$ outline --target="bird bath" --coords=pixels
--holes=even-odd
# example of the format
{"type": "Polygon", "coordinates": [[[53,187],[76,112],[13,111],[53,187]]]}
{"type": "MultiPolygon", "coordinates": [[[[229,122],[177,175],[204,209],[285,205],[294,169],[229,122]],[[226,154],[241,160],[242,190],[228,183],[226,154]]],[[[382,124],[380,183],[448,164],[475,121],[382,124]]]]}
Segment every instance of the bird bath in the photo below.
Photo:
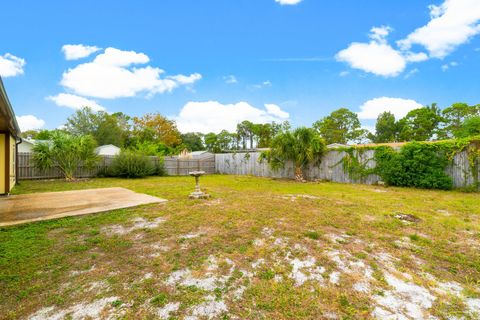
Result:
{"type": "Polygon", "coordinates": [[[203,171],[192,171],[194,172],[189,172],[189,175],[195,177],[195,181],[196,183],[195,187],[195,191],[190,194],[189,197],[191,199],[205,199],[210,197],[211,196],[201,191],[199,183],[199,180],[200,176],[204,175],[206,173],[203,171]]]}

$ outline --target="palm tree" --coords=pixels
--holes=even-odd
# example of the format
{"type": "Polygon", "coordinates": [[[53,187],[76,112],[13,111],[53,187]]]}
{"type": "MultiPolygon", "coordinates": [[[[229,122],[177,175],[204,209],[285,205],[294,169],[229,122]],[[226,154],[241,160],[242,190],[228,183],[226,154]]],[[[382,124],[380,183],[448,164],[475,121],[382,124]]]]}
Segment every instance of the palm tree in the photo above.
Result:
{"type": "Polygon", "coordinates": [[[304,182],[304,170],[308,164],[318,164],[325,149],[325,144],[323,139],[312,128],[301,127],[291,131],[286,131],[281,133],[274,137],[272,141],[270,150],[266,152],[264,156],[268,161],[274,170],[284,167],[287,161],[292,161],[295,166],[295,180],[304,182]]]}
{"type": "Polygon", "coordinates": [[[248,132],[247,127],[244,120],[244,122],[242,122],[237,124],[237,134],[240,138],[242,142],[242,149],[245,150],[246,148],[246,144],[248,132]]]}
{"type": "Polygon", "coordinates": [[[82,166],[88,168],[92,168],[96,165],[98,158],[94,151],[96,144],[95,140],[90,136],[73,136],[59,131],[52,134],[50,141],[36,144],[33,149],[33,160],[36,167],[42,170],[44,170],[56,167],[60,170],[67,181],[71,181],[75,180],[75,173],[78,168],[82,166]]]}

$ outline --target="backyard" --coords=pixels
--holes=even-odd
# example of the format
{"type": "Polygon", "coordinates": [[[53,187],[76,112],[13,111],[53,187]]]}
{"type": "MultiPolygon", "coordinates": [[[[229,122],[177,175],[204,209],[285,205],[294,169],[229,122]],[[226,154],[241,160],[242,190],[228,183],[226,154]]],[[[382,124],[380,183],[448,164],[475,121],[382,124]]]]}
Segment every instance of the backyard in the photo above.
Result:
{"type": "Polygon", "coordinates": [[[53,181],[22,181],[12,192],[16,194],[113,187],[123,187],[133,191],[163,198],[169,202],[96,214],[28,224],[0,229],[0,319],[60,319],[64,318],[213,319],[478,319],[480,312],[480,205],[478,193],[470,193],[317,182],[297,183],[292,181],[238,176],[209,175],[201,178],[202,187],[213,196],[207,200],[189,200],[188,195],[193,189],[193,179],[189,177],[152,177],[140,179],[99,178],[74,182],[53,181]]]}

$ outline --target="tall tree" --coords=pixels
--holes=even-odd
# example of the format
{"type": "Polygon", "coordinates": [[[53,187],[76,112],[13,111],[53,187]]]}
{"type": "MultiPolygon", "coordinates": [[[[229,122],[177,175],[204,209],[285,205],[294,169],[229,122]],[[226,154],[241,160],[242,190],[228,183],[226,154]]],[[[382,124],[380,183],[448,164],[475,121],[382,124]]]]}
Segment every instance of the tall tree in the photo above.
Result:
{"type": "Polygon", "coordinates": [[[406,116],[399,121],[399,139],[403,141],[422,141],[431,140],[438,133],[439,125],[443,119],[436,104],[432,104],[432,105],[410,111],[406,116]]]}
{"type": "Polygon", "coordinates": [[[125,114],[122,112],[117,112],[112,114],[112,116],[116,118],[117,125],[120,129],[122,142],[125,147],[129,146],[131,144],[132,134],[132,119],[129,115],[125,114]]]}
{"type": "Polygon", "coordinates": [[[40,132],[40,130],[26,130],[21,132],[21,137],[25,139],[36,139],[37,136],[40,132]]]}
{"type": "Polygon", "coordinates": [[[221,147],[220,147],[217,135],[215,133],[211,132],[211,133],[206,134],[204,138],[205,145],[208,151],[210,151],[214,153],[217,153],[221,152],[221,147]]]}
{"type": "Polygon", "coordinates": [[[245,120],[237,124],[237,133],[240,137],[242,141],[242,149],[247,149],[247,143],[250,142],[250,148],[252,148],[253,142],[253,129],[254,125],[251,121],[245,120]]]}
{"type": "Polygon", "coordinates": [[[73,135],[79,136],[86,135],[91,135],[99,145],[112,144],[121,147],[124,145],[125,139],[125,129],[120,126],[119,121],[119,117],[115,114],[111,115],[103,111],[95,112],[88,106],[77,111],[67,119],[66,127],[66,131],[73,135]]]}
{"type": "Polygon", "coordinates": [[[341,108],[332,112],[330,115],[314,123],[313,127],[325,140],[327,144],[338,143],[346,144],[347,142],[356,140],[364,133],[361,129],[361,125],[359,120],[357,114],[345,108],[341,108]]]}
{"type": "Polygon", "coordinates": [[[254,131],[256,139],[256,144],[257,148],[267,148],[270,144],[271,140],[273,136],[273,131],[272,124],[268,123],[264,123],[266,124],[256,124],[254,127],[254,131]]]}
{"type": "Polygon", "coordinates": [[[121,147],[124,146],[126,134],[123,130],[119,125],[117,117],[115,115],[111,115],[102,112],[98,118],[98,126],[93,134],[95,139],[99,145],[113,144],[113,145],[121,147]]]}
{"type": "Polygon", "coordinates": [[[480,136],[480,116],[473,116],[475,117],[470,117],[465,120],[458,129],[455,130],[455,137],[458,138],[463,138],[476,136],[480,136]]]}
{"type": "Polygon", "coordinates": [[[64,131],[59,129],[51,130],[43,129],[41,130],[30,130],[24,131],[21,133],[21,137],[24,138],[36,140],[50,140],[53,133],[60,131],[64,131]]]}
{"type": "Polygon", "coordinates": [[[289,122],[290,121],[285,120],[285,121],[281,123],[273,122],[271,123],[272,131],[272,137],[273,137],[282,132],[288,131],[291,130],[291,126],[289,122]]]}
{"type": "Polygon", "coordinates": [[[457,131],[461,128],[463,123],[468,119],[472,117],[480,116],[480,105],[471,106],[465,103],[453,103],[450,107],[446,108],[442,111],[443,121],[443,126],[439,133],[442,138],[451,138],[457,135],[457,131]]]}
{"type": "Polygon", "coordinates": [[[375,128],[376,130],[375,134],[370,136],[371,140],[375,143],[382,143],[393,142],[397,141],[398,135],[398,126],[394,115],[390,112],[384,112],[379,115],[377,119],[375,128]]]}
{"type": "Polygon", "coordinates": [[[203,134],[199,133],[191,132],[189,133],[181,134],[181,139],[184,146],[190,151],[198,151],[205,150],[205,147],[203,143],[203,134]]]}
{"type": "Polygon", "coordinates": [[[287,161],[292,161],[295,166],[295,179],[298,181],[304,181],[304,171],[307,165],[319,162],[325,149],[325,145],[324,141],[316,131],[310,128],[301,127],[291,131],[283,132],[277,135],[272,141],[270,150],[265,153],[265,156],[274,170],[283,167],[284,167],[287,161]]]}
{"type": "Polygon", "coordinates": [[[98,114],[93,111],[90,107],[85,107],[76,111],[74,114],[67,118],[66,129],[70,134],[78,136],[91,134],[95,132],[98,126],[98,114]]]}
{"type": "Polygon", "coordinates": [[[140,154],[147,156],[164,156],[168,155],[177,154],[177,150],[173,148],[169,147],[164,144],[150,141],[142,141],[140,142],[138,141],[133,144],[129,146],[126,150],[133,151],[140,154]]]}
{"type": "Polygon", "coordinates": [[[181,137],[174,120],[170,120],[158,113],[147,114],[140,118],[136,117],[133,120],[133,134],[136,139],[141,142],[144,141],[149,141],[157,143],[162,143],[169,147],[175,147],[181,144],[181,137]]]}

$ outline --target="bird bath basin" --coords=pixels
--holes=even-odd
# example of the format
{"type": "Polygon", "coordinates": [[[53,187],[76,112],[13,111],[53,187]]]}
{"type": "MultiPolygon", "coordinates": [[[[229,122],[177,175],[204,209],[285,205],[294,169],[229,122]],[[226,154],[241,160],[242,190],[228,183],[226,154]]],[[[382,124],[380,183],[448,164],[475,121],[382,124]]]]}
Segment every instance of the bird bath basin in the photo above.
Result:
{"type": "Polygon", "coordinates": [[[211,196],[201,191],[199,181],[200,176],[204,175],[206,173],[203,171],[192,171],[194,172],[189,172],[189,175],[195,177],[195,181],[196,183],[195,187],[195,191],[190,194],[189,197],[191,199],[205,199],[210,197],[211,196]]]}

